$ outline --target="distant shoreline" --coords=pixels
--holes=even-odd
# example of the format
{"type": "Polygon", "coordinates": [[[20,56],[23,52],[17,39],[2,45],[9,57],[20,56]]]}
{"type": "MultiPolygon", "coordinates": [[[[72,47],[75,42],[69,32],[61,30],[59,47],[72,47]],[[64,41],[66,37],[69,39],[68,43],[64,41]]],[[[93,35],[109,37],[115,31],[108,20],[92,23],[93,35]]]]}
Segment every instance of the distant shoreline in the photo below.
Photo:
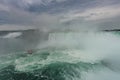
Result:
{"type": "Polygon", "coordinates": [[[120,31],[120,29],[113,29],[111,30],[102,30],[108,32],[116,31],[120,31]]]}

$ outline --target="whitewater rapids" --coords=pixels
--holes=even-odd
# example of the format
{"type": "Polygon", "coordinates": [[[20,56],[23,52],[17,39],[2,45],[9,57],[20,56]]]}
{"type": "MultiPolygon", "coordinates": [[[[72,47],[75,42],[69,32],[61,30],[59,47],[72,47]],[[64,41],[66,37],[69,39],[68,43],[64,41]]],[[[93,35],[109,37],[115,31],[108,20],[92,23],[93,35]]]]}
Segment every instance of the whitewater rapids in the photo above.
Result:
{"type": "Polygon", "coordinates": [[[120,80],[120,64],[119,60],[120,54],[120,32],[57,32],[55,33],[50,33],[49,36],[48,40],[41,44],[39,44],[32,55],[28,55],[21,51],[13,54],[6,55],[2,55],[0,58],[0,80],[120,80]]]}

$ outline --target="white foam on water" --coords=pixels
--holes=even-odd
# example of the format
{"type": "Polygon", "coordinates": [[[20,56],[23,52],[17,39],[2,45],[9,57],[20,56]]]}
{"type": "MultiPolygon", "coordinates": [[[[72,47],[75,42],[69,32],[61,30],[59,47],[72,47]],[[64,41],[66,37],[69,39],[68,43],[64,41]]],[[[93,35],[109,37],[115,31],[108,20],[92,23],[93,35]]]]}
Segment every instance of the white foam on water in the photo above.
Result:
{"type": "MultiPolygon", "coordinates": [[[[116,35],[111,33],[99,32],[100,33],[96,32],[79,33],[69,32],[71,33],[67,32],[69,33],[51,33],[49,37],[49,39],[46,43],[46,45],[38,46],[40,48],[53,48],[54,50],[55,51],[48,50],[48,51],[50,54],[47,58],[43,60],[39,59],[40,56],[34,56],[28,57],[32,60],[30,62],[25,60],[27,59],[27,58],[19,59],[18,58],[18,62],[15,62],[15,63],[17,67],[22,66],[21,68],[16,68],[22,70],[23,67],[23,70],[27,69],[28,66],[34,66],[36,64],[40,67],[46,65],[57,62],[77,63],[80,62],[92,63],[92,64],[101,62],[102,61],[107,59],[107,62],[111,64],[112,64],[113,60],[112,60],[113,58],[109,56],[119,56],[120,44],[120,37],[116,35]],[[20,61],[22,61],[26,61],[23,63],[20,61]],[[109,60],[108,58],[109,57],[109,60]],[[30,63],[32,64],[29,64],[30,63]]],[[[118,64],[117,62],[116,64],[118,64]]]]}
{"type": "Polygon", "coordinates": [[[21,36],[23,34],[20,32],[14,32],[10,33],[2,37],[3,38],[15,38],[21,36]]]}

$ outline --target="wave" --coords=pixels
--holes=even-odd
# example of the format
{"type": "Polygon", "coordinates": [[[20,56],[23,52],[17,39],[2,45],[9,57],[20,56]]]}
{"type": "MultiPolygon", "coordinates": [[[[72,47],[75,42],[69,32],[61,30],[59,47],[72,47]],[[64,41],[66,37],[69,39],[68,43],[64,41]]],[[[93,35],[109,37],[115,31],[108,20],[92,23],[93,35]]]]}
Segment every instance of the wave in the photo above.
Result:
{"type": "MultiPolygon", "coordinates": [[[[86,72],[92,70],[97,69],[102,67],[102,64],[100,63],[91,63],[79,62],[78,59],[72,59],[72,57],[66,55],[61,53],[57,55],[57,53],[49,53],[42,51],[35,53],[33,54],[35,55],[30,55],[20,54],[15,56],[9,55],[9,57],[5,58],[1,57],[3,58],[1,63],[2,63],[4,58],[4,63],[0,65],[4,65],[5,66],[0,66],[1,67],[0,72],[0,79],[4,80],[8,80],[10,79],[15,80],[19,80],[23,79],[28,80],[59,80],[64,80],[69,79],[69,80],[75,77],[80,79],[81,77],[82,72],[86,72]]],[[[49,50],[48,52],[50,52],[49,50]]]]}
{"type": "Polygon", "coordinates": [[[2,37],[3,38],[16,38],[22,35],[22,32],[11,32],[13,33],[8,33],[8,34],[2,37]]]}

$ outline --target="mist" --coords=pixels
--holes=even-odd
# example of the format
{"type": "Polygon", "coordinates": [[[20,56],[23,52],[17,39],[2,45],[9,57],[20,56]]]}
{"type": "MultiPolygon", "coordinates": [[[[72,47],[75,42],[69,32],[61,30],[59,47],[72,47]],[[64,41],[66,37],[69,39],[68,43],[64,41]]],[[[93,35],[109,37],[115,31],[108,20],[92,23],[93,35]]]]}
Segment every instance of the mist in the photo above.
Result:
{"type": "Polygon", "coordinates": [[[0,80],[10,80],[8,79],[15,80],[119,80],[120,78],[120,58],[119,60],[120,54],[120,1],[118,0],[0,0],[0,80]]]}

